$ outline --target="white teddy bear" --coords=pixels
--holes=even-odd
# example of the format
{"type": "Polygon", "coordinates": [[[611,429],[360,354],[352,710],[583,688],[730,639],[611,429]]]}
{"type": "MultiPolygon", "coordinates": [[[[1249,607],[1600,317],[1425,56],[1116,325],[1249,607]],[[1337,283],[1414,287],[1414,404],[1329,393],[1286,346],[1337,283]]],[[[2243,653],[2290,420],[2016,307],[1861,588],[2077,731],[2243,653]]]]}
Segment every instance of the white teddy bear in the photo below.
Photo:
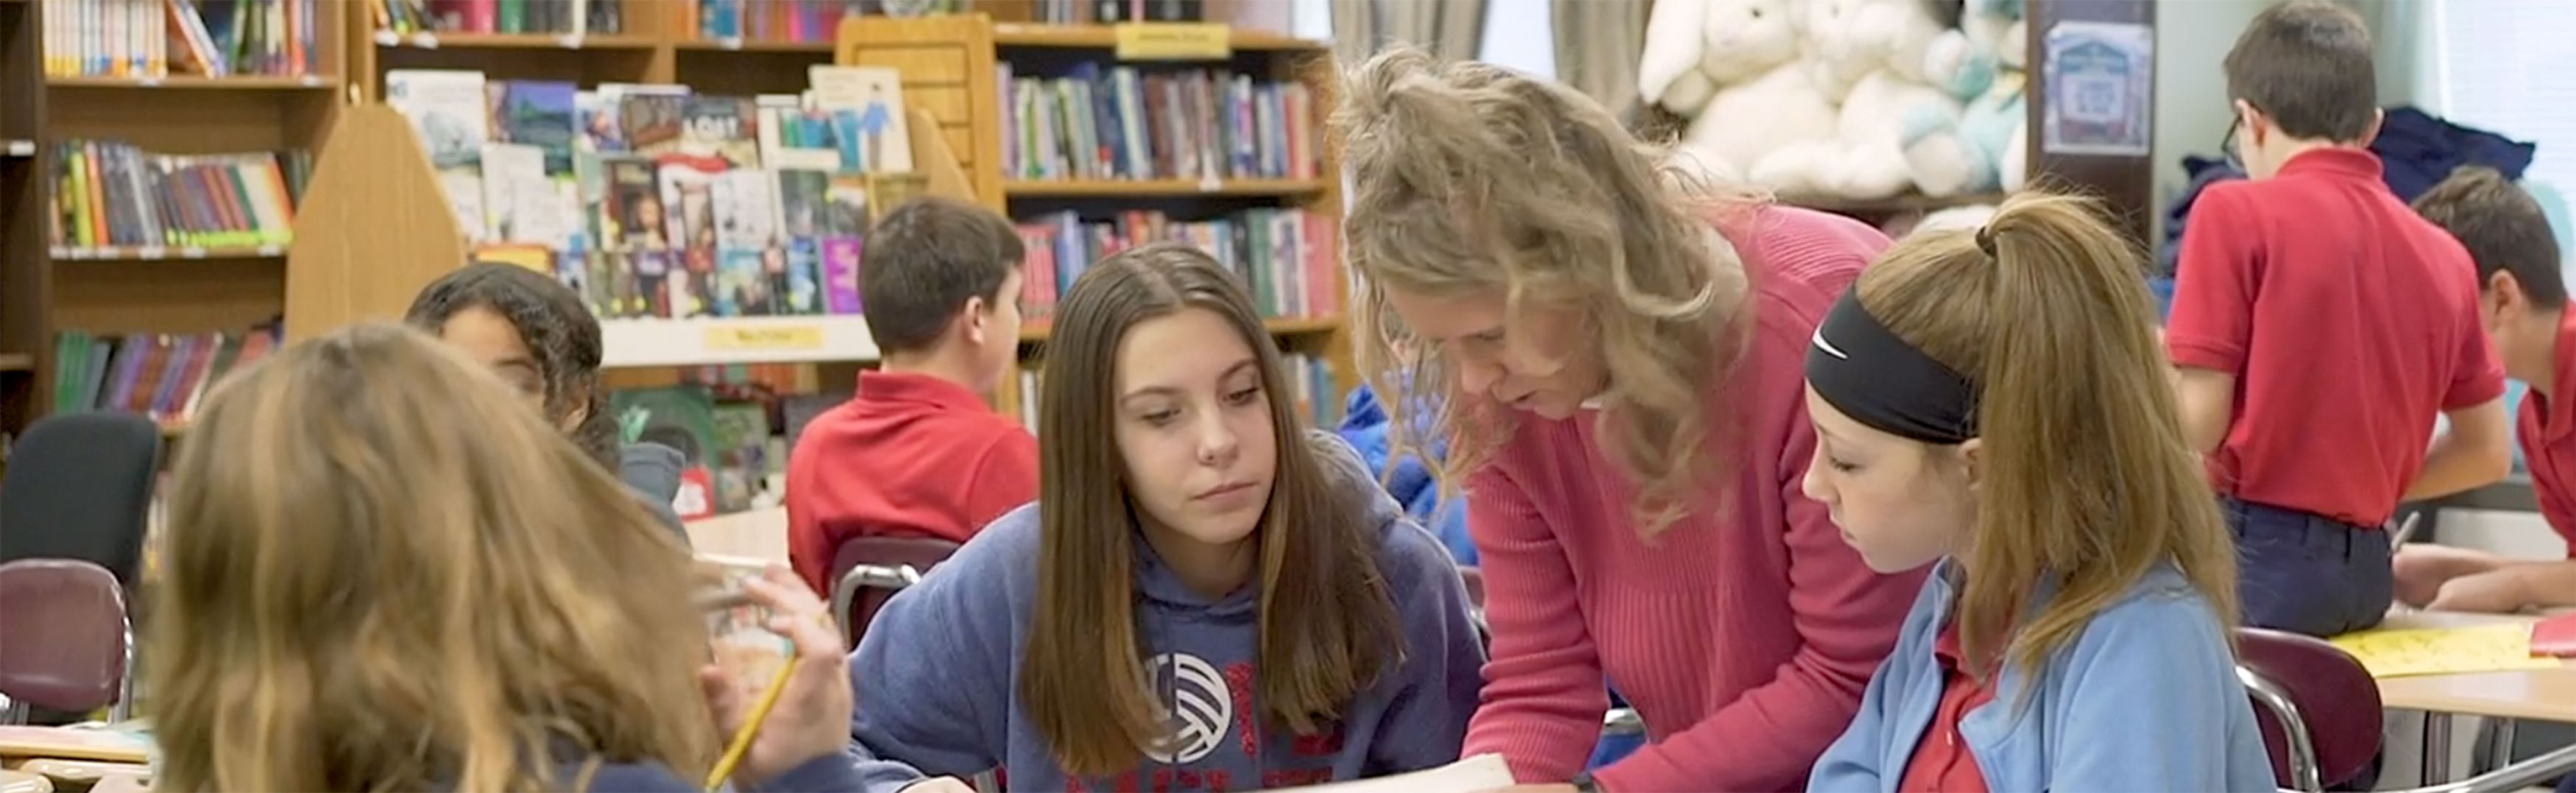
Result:
{"type": "Polygon", "coordinates": [[[1694,118],[1683,134],[1681,155],[1710,176],[1736,182],[1754,171],[1757,164],[1782,148],[1834,135],[1837,113],[1800,65],[1800,22],[1805,0],[1665,0],[1654,5],[1638,72],[1641,99],[1694,118]]]}
{"type": "Polygon", "coordinates": [[[1848,89],[1837,95],[1828,85],[1828,96],[1840,98],[1835,135],[1788,146],[1755,164],[1750,179],[1792,196],[1869,200],[1892,198],[1917,187],[1903,147],[1903,134],[1925,117],[1957,119],[1961,102],[1946,91],[1921,81],[1926,49],[1942,30],[1920,0],[1812,0],[1804,30],[1809,71],[1838,85],[1849,75],[1848,89]]]}

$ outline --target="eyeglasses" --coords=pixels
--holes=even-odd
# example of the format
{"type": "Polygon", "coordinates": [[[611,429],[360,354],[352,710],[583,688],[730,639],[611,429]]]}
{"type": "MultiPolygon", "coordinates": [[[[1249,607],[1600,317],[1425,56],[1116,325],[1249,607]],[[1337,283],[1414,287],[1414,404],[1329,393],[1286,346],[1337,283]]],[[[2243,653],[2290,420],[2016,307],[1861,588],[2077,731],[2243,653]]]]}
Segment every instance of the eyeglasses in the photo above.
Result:
{"type": "Polygon", "coordinates": [[[2237,137],[2243,125],[2242,116],[2231,107],[2231,122],[2222,141],[2221,150],[2227,165],[2239,171],[2245,170],[2245,164],[2242,158],[2237,137]]]}

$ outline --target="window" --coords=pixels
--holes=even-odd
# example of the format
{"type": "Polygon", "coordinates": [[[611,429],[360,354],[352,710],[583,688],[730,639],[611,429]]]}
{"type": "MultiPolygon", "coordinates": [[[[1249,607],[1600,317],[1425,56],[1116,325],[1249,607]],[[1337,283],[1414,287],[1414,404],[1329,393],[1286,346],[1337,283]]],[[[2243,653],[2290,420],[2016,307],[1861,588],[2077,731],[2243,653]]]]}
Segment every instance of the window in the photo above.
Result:
{"type": "Polygon", "coordinates": [[[2576,69],[2569,66],[2576,56],[2576,4],[2561,0],[2435,0],[2429,10],[2434,31],[2431,47],[2428,109],[2454,122],[2538,144],[2535,161],[2525,175],[2525,180],[2543,183],[2565,195],[2576,191],[2576,69]]]}

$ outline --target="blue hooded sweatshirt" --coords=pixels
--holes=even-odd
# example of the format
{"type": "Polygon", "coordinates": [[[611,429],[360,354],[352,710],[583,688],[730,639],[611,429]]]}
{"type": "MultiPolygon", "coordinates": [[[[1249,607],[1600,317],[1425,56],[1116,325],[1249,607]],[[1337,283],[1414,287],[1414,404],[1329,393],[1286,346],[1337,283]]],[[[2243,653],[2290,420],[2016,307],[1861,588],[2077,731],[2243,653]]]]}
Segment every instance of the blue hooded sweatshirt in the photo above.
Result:
{"type": "Polygon", "coordinates": [[[1040,504],[1024,506],[993,522],[920,582],[893,597],[871,624],[850,664],[859,705],[853,723],[854,746],[869,793],[892,793],[927,776],[968,776],[996,769],[1007,790],[1225,791],[1313,784],[1436,767],[1457,760],[1468,720],[1477,705],[1484,654],[1455,565],[1437,541],[1404,514],[1364,471],[1349,446],[1328,434],[1315,433],[1307,445],[1326,461],[1326,475],[1365,506],[1379,542],[1377,562],[1405,638],[1375,682],[1343,707],[1338,721],[1316,736],[1298,736],[1264,718],[1256,700],[1258,615],[1256,586],[1213,600],[1190,590],[1139,539],[1136,596],[1141,649],[1176,730],[1177,752],[1148,756],[1138,770],[1113,778],[1067,779],[1038,728],[1023,719],[1017,677],[1036,597],[1040,504]]]}

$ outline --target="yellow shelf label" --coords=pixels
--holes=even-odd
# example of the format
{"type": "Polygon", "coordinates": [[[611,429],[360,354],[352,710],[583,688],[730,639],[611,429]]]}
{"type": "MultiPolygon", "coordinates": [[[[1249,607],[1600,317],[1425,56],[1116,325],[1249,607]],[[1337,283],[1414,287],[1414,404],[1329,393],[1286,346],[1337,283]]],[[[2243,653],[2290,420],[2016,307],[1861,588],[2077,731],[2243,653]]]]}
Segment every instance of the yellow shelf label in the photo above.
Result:
{"type": "Polygon", "coordinates": [[[1115,55],[1122,60],[1218,60],[1231,57],[1230,26],[1221,23],[1132,22],[1115,25],[1115,55]]]}
{"type": "Polygon", "coordinates": [[[706,347],[713,350],[749,351],[820,350],[825,344],[823,329],[815,324],[760,327],[714,327],[706,330],[706,347]]]}

